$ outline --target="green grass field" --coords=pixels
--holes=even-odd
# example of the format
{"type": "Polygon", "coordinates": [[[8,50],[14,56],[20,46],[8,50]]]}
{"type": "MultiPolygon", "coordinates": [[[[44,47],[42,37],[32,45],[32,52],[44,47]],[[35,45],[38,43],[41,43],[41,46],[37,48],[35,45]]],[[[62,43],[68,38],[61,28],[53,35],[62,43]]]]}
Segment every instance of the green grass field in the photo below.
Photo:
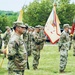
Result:
{"type": "MultiPolygon", "coordinates": [[[[32,65],[32,60],[33,60],[32,56],[30,57],[29,58],[30,70],[26,70],[25,73],[25,75],[75,75],[75,57],[73,55],[73,47],[70,51],[69,49],[68,56],[68,60],[67,65],[65,71],[65,73],[61,74],[59,73],[59,69],[60,57],[58,49],[58,46],[56,45],[52,46],[54,45],[47,45],[49,46],[44,46],[43,50],[41,50],[41,56],[39,65],[37,70],[33,70],[32,65]]],[[[1,68],[0,69],[0,75],[8,75],[7,72],[7,60],[6,57],[1,68]]],[[[2,55],[0,55],[0,63],[2,59],[2,55]]]]}

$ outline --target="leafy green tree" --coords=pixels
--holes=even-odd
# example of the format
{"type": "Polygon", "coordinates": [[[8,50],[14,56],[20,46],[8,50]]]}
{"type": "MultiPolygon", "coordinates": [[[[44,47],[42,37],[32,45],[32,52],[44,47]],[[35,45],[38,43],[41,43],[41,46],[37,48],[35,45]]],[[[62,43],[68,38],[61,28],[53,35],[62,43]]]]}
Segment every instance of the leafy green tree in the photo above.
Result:
{"type": "MultiPolygon", "coordinates": [[[[40,24],[44,26],[51,12],[53,7],[53,2],[55,1],[51,0],[33,0],[35,1],[31,3],[27,6],[25,6],[24,10],[24,14],[23,19],[24,23],[28,23],[29,25],[36,26],[38,24],[40,24]]],[[[73,18],[75,14],[75,4],[70,4],[70,0],[56,0],[57,5],[56,12],[57,10],[57,14],[60,20],[61,24],[60,25],[62,29],[64,23],[69,23],[71,26],[73,18]]]]}
{"type": "Polygon", "coordinates": [[[8,26],[12,27],[13,26],[13,22],[17,20],[18,15],[17,11],[16,13],[11,11],[0,11],[0,29],[4,32],[5,31],[5,27],[8,26]]]}
{"type": "Polygon", "coordinates": [[[70,4],[70,0],[60,0],[59,5],[57,9],[57,11],[61,24],[61,28],[62,28],[64,23],[68,23],[68,24],[72,25],[73,18],[75,14],[75,4],[70,4]]]}
{"type": "Polygon", "coordinates": [[[9,26],[12,27],[13,26],[13,22],[16,21],[17,21],[18,15],[18,13],[12,13],[12,15],[7,15],[9,22],[9,26]]]}
{"type": "Polygon", "coordinates": [[[43,0],[37,1],[39,0],[34,0],[34,2],[30,3],[30,5],[29,6],[25,6],[24,10],[24,14],[23,19],[24,23],[27,23],[32,26],[36,26],[36,25],[40,24],[44,26],[47,20],[50,13],[52,9],[53,4],[51,4],[53,3],[48,0],[43,0]]]}
{"type": "Polygon", "coordinates": [[[0,15],[0,28],[4,33],[5,29],[5,26],[9,25],[8,19],[6,15],[2,15],[1,17],[0,15]]]}

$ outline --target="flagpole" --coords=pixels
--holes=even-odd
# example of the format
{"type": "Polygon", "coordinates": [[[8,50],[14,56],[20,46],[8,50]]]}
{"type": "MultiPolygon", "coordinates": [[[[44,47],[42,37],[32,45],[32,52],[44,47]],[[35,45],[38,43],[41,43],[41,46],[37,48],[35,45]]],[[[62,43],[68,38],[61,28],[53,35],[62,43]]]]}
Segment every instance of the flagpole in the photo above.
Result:
{"type": "Polygon", "coordinates": [[[56,0],[54,0],[53,6],[56,7],[57,5],[56,0]]]}
{"type": "Polygon", "coordinates": [[[49,38],[51,43],[54,44],[59,40],[61,32],[60,31],[60,25],[59,27],[60,22],[58,17],[56,13],[56,9],[57,3],[56,5],[56,0],[54,0],[52,12],[51,12],[50,16],[49,16],[47,21],[45,25],[45,33],[49,38]],[[55,39],[55,37],[56,37],[56,38],[55,39]]]}

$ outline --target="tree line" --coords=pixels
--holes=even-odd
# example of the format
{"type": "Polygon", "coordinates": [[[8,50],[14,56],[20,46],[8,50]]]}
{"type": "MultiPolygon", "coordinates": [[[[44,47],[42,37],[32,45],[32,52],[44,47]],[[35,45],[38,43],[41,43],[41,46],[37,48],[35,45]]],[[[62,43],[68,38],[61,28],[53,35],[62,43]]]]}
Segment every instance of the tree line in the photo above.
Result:
{"type": "MultiPolygon", "coordinates": [[[[23,21],[24,23],[28,23],[28,25],[33,26],[35,26],[39,24],[43,26],[45,26],[47,20],[51,12],[53,7],[53,2],[55,1],[51,0],[34,0],[33,2],[28,5],[24,5],[23,8],[24,13],[23,14],[23,21]]],[[[75,15],[75,4],[74,3],[70,3],[70,0],[56,0],[57,8],[56,6],[56,11],[60,21],[61,22],[60,27],[62,28],[64,23],[66,23],[70,24],[71,27],[73,20],[73,19],[75,15]]],[[[4,27],[8,25],[8,26],[12,27],[14,21],[16,21],[18,17],[19,12],[15,12],[9,11],[3,13],[5,14],[1,14],[2,11],[0,11],[0,28],[4,31],[5,31],[4,27]]]]}

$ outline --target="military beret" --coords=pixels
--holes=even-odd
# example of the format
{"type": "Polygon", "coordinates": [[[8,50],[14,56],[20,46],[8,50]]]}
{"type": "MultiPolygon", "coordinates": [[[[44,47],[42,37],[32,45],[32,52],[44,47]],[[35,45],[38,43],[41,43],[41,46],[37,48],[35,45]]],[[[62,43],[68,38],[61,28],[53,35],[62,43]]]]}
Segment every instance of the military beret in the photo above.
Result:
{"type": "Polygon", "coordinates": [[[22,27],[26,27],[27,26],[23,24],[23,22],[16,21],[15,23],[14,21],[14,26],[12,27],[18,26],[22,27]]]}
{"type": "Polygon", "coordinates": [[[64,23],[63,28],[69,28],[69,24],[65,24],[64,23]]]}

